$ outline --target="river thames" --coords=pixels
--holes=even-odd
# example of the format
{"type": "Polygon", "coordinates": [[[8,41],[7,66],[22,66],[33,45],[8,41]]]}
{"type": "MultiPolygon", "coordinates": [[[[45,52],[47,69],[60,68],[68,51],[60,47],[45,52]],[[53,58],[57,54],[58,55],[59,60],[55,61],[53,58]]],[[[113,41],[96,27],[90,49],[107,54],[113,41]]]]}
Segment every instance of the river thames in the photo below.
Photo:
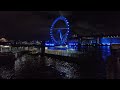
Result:
{"type": "Polygon", "coordinates": [[[0,78],[3,79],[113,79],[117,78],[118,80],[120,74],[119,73],[120,69],[119,65],[120,65],[119,59],[119,55],[117,56],[113,56],[115,55],[111,54],[110,46],[100,46],[96,47],[90,46],[84,46],[86,47],[81,47],[79,51],[77,49],[61,50],[57,50],[54,48],[46,48],[45,52],[46,52],[45,56],[42,57],[42,56],[38,54],[34,54],[26,53],[20,56],[21,57],[9,56],[6,57],[0,56],[0,60],[11,60],[11,65],[10,63],[6,64],[0,66],[0,78]],[[114,61],[115,63],[110,63],[114,61]],[[117,68],[117,72],[116,69],[113,68],[117,68]],[[57,56],[54,56],[55,54],[57,56]],[[54,55],[52,55],[53,53],[54,55]],[[65,58],[67,59],[64,59],[65,58]]]}

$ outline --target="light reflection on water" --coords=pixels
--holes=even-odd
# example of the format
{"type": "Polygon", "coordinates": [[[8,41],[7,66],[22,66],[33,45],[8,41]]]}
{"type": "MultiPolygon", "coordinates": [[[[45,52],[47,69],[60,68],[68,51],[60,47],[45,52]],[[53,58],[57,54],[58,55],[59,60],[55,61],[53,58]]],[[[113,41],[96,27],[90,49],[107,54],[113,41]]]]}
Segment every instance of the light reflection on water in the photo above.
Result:
{"type": "MultiPolygon", "coordinates": [[[[24,75],[25,70],[27,72],[29,72],[29,70],[33,70],[34,71],[37,66],[39,68],[41,62],[40,62],[42,58],[39,56],[34,56],[26,55],[21,56],[23,57],[17,58],[17,60],[15,62],[15,67],[11,69],[4,69],[6,68],[5,66],[0,68],[0,76],[5,79],[10,79],[13,75],[15,71],[15,77],[20,78],[25,78],[21,76],[21,71],[24,75]]],[[[66,62],[58,59],[55,59],[45,56],[45,58],[42,62],[44,61],[45,62],[45,66],[49,66],[47,67],[52,68],[58,71],[60,76],[61,77],[65,79],[78,79],[82,78],[80,74],[84,72],[79,71],[81,70],[79,69],[84,68],[79,65],[75,63],[66,62]]],[[[92,47],[84,47],[80,50],[83,52],[83,51],[88,52],[94,51],[93,52],[97,50],[98,53],[94,53],[94,54],[96,57],[99,56],[98,58],[102,57],[100,58],[103,58],[99,60],[104,61],[106,61],[108,56],[111,55],[110,48],[109,46],[104,46],[96,48],[92,47]]],[[[63,55],[67,56],[72,54],[72,55],[78,53],[76,54],[80,53],[79,54],[81,53],[78,51],[73,51],[75,50],[71,51],[69,51],[71,52],[66,54],[66,51],[60,51],[63,53],[59,53],[57,52],[58,55],[63,55]]],[[[98,65],[98,68],[102,68],[100,69],[104,70],[105,66],[106,65],[98,65]]],[[[92,59],[97,59],[93,57],[94,58],[89,58],[92,59]]],[[[89,64],[93,64],[91,63],[93,62],[89,63],[89,64]]],[[[106,63],[101,63],[104,64],[106,63]]],[[[92,52],[91,54],[93,54],[92,52]]],[[[86,65],[85,67],[87,67],[86,65]]]]}
{"type": "Polygon", "coordinates": [[[6,68],[6,66],[2,66],[1,68],[0,66],[0,77],[4,79],[12,79],[12,78],[14,74],[14,68],[10,69],[6,68]]]}
{"type": "Polygon", "coordinates": [[[108,57],[112,54],[111,53],[110,46],[104,46],[100,47],[102,53],[102,57],[105,61],[107,58],[108,57]]]}
{"type": "Polygon", "coordinates": [[[61,61],[57,59],[54,59],[46,57],[45,60],[46,65],[49,66],[50,66],[60,72],[60,73],[64,79],[73,79],[77,78],[75,79],[80,78],[80,74],[79,69],[80,68],[77,64],[73,63],[69,63],[64,61],[61,61]]]}
{"type": "MultiPolygon", "coordinates": [[[[90,60],[88,60],[89,62],[91,60],[92,61],[88,63],[90,64],[87,66],[86,65],[86,69],[88,67],[92,68],[90,67],[95,68],[96,68],[95,71],[94,73],[94,71],[90,73],[89,73],[86,71],[84,71],[88,74],[97,73],[98,74],[94,76],[101,78],[105,78],[105,70],[106,66],[105,66],[107,59],[111,54],[110,50],[110,46],[106,46],[94,47],[90,46],[88,47],[83,47],[79,50],[81,51],[78,51],[74,50],[73,52],[78,54],[79,56],[80,52],[79,54],[77,53],[82,51],[86,52],[84,53],[89,52],[89,54],[90,54],[92,58],[87,58],[90,60]],[[91,64],[95,64],[96,65],[94,65],[91,64]],[[92,66],[91,66],[89,65],[93,65],[92,66]],[[90,59],[92,59],[94,60],[92,60],[90,59]]],[[[49,62],[47,63],[50,67],[50,64],[57,70],[64,74],[65,75],[64,78],[82,78],[81,75],[80,68],[82,67],[79,65],[74,63],[73,65],[73,63],[69,63],[64,61],[56,60],[58,59],[54,60],[50,58],[48,58],[47,57],[46,62],[49,62]]],[[[59,54],[57,52],[57,55],[62,55],[64,56],[63,53],[59,53],[59,54]]],[[[72,54],[70,53],[69,53],[65,51],[67,54],[72,54]]],[[[89,68],[85,70],[88,70],[89,72],[89,69],[89,68]]],[[[55,49],[53,48],[52,48],[53,50],[55,49]]],[[[84,72],[83,70],[82,74],[84,72]]],[[[63,50],[62,52],[64,52],[63,50]]]]}

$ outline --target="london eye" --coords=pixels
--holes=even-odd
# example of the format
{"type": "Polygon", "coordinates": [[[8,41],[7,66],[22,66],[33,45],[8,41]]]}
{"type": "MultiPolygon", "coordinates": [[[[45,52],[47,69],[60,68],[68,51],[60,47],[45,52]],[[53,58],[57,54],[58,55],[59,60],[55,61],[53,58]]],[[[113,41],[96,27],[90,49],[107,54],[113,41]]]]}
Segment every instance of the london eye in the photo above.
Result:
{"type": "Polygon", "coordinates": [[[69,26],[69,22],[68,21],[64,16],[61,16],[57,18],[57,20],[56,18],[52,24],[51,28],[50,29],[50,34],[51,38],[55,45],[65,45],[66,44],[68,35],[70,30],[69,26]],[[60,28],[62,27],[57,27],[56,29],[55,25],[60,21],[62,20],[63,21],[65,25],[64,26],[66,27],[64,27],[60,28]]]}

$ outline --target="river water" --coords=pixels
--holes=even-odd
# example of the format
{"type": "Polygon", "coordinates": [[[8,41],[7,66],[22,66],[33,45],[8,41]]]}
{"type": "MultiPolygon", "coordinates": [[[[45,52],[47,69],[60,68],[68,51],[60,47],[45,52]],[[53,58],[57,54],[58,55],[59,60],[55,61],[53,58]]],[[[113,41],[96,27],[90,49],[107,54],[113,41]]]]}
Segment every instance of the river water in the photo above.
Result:
{"type": "MultiPolygon", "coordinates": [[[[80,63],[69,62],[62,60],[58,58],[54,58],[46,56],[42,57],[39,55],[31,55],[25,54],[20,57],[16,58],[15,62],[12,62],[15,64],[10,64],[13,66],[3,65],[0,68],[0,75],[1,79],[106,79],[111,76],[106,74],[109,74],[109,72],[107,72],[107,65],[109,58],[113,58],[111,57],[112,55],[109,46],[102,46],[98,47],[84,47],[84,51],[82,48],[81,51],[83,52],[79,52],[80,55],[82,53],[84,57],[86,57],[86,58],[82,60],[82,59],[77,58],[76,60],[80,61],[78,62],[80,63]],[[88,52],[87,56],[85,56],[84,55],[83,51],[87,52],[88,52]]],[[[66,51],[62,51],[62,53],[60,52],[54,51],[54,54],[66,56],[66,51]]],[[[73,51],[71,52],[75,54],[76,51],[73,51]]],[[[53,54],[53,52],[50,51],[48,52],[53,54]]],[[[70,56],[73,56],[75,55],[71,55],[71,53],[70,52],[70,56]]],[[[118,62],[117,64],[119,64],[118,62]]]]}

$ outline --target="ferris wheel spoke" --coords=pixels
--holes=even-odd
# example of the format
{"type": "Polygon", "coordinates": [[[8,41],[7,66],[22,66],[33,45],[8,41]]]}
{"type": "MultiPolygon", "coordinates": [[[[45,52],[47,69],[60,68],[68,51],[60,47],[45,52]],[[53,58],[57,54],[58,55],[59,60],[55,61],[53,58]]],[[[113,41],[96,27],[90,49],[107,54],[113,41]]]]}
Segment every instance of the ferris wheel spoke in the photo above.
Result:
{"type": "Polygon", "coordinates": [[[54,28],[52,29],[59,30],[59,29],[63,30],[70,29],[68,28],[54,28]]]}
{"type": "Polygon", "coordinates": [[[53,23],[51,27],[50,32],[51,38],[54,42],[55,43],[59,45],[64,44],[67,39],[67,38],[69,31],[69,27],[68,22],[65,17],[61,16],[57,18],[53,23]],[[60,20],[61,20],[65,22],[66,27],[64,28],[54,28],[55,24],[60,20]],[[56,34],[56,30],[58,30],[57,34],[59,33],[59,37],[58,34],[57,36],[55,35],[53,34],[56,34]],[[55,36],[57,37],[55,39],[54,35],[55,36]],[[63,34],[64,32],[65,34],[63,34]],[[67,33],[65,33],[65,32],[66,32],[67,33]]]}

